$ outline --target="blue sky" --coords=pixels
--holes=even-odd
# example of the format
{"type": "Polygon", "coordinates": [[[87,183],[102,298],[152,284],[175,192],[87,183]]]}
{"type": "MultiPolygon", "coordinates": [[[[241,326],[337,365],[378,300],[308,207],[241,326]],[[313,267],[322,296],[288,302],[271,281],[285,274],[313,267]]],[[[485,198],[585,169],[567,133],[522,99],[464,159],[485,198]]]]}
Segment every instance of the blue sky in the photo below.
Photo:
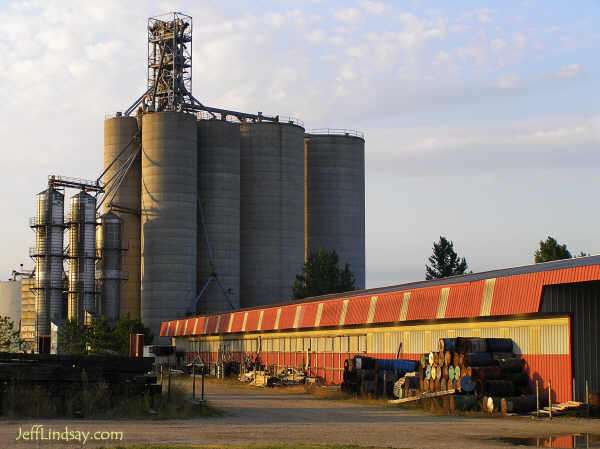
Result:
{"type": "Polygon", "coordinates": [[[599,253],[597,193],[600,186],[600,114],[598,106],[598,66],[600,1],[455,2],[411,1],[195,1],[117,2],[34,1],[0,1],[0,20],[4,28],[0,43],[4,70],[0,72],[0,138],[4,163],[0,183],[3,211],[0,229],[0,277],[22,262],[31,267],[26,248],[33,245],[33,234],[27,227],[27,217],[34,214],[34,194],[44,189],[46,176],[53,173],[94,179],[101,170],[104,113],[126,108],[143,90],[146,72],[145,27],[147,17],[176,9],[194,16],[193,94],[206,104],[252,112],[289,114],[303,119],[307,128],[333,127],[354,128],[366,132],[367,202],[367,285],[371,287],[422,279],[433,241],[443,234],[453,241],[474,271],[531,263],[537,242],[550,233],[574,252],[599,253]]]}

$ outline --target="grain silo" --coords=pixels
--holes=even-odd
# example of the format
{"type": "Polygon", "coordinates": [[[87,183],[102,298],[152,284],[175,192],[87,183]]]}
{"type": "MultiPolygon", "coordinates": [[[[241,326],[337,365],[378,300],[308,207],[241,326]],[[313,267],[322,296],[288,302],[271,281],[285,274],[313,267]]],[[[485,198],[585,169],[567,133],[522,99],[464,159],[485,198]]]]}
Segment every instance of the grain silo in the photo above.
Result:
{"type": "Polygon", "coordinates": [[[161,321],[183,316],[192,303],[196,293],[197,261],[197,137],[196,116],[181,112],[156,112],[144,114],[142,121],[142,163],[141,218],[141,319],[158,337],[161,321]]]}
{"type": "Polygon", "coordinates": [[[335,250],[338,255],[340,266],[348,263],[356,279],[356,289],[365,289],[365,189],[364,138],[358,132],[327,130],[322,133],[308,133],[305,139],[306,149],[306,234],[306,253],[320,250],[335,250]]]}
{"type": "Polygon", "coordinates": [[[98,285],[98,313],[103,316],[113,323],[119,320],[120,310],[122,275],[122,245],[121,241],[122,227],[122,220],[112,212],[108,212],[100,217],[100,224],[97,229],[97,246],[99,254],[99,259],[96,266],[96,277],[98,285]]]}
{"type": "MultiPolygon", "coordinates": [[[[104,213],[111,211],[116,214],[123,222],[122,233],[122,244],[124,251],[121,277],[127,280],[120,283],[120,314],[124,315],[128,313],[134,316],[140,316],[140,203],[141,181],[141,155],[136,157],[110,204],[104,207],[104,213]]],[[[125,163],[129,156],[139,149],[139,142],[133,139],[138,133],[138,123],[135,117],[118,116],[104,120],[104,167],[107,171],[105,177],[110,180],[125,163]],[[118,157],[117,162],[113,162],[118,157]]]]}
{"type": "Polygon", "coordinates": [[[69,237],[69,243],[67,255],[69,259],[68,290],[68,318],[80,322],[89,323],[96,314],[95,291],[96,229],[96,198],[83,191],[71,197],[68,223],[69,237]]]}
{"type": "Polygon", "coordinates": [[[36,202],[36,216],[32,218],[30,224],[36,233],[36,245],[30,253],[35,259],[36,264],[34,289],[35,293],[35,325],[34,336],[50,335],[50,321],[59,324],[63,318],[63,299],[62,295],[63,285],[63,245],[64,223],[64,194],[51,187],[37,195],[36,202]]]}
{"type": "Polygon", "coordinates": [[[304,207],[303,181],[304,177],[304,128],[292,123],[258,122],[241,124],[241,195],[240,243],[241,285],[240,301],[242,307],[247,307],[281,301],[290,299],[295,278],[302,268],[304,257],[304,221],[303,217],[304,207]]]}
{"type": "Polygon", "coordinates": [[[238,123],[212,119],[213,120],[199,120],[197,124],[198,154],[198,199],[199,203],[198,214],[198,267],[197,290],[202,293],[195,312],[202,313],[220,312],[240,307],[240,127],[238,123]]]}

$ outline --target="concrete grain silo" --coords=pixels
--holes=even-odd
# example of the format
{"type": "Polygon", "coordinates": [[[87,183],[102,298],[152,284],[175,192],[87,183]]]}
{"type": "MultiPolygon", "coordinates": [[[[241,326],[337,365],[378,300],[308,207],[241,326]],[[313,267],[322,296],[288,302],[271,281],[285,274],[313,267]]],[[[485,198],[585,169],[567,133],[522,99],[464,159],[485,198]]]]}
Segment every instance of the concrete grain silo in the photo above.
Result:
{"type": "Polygon", "coordinates": [[[326,131],[324,134],[307,134],[305,141],[307,180],[306,178],[307,211],[306,250],[307,254],[320,249],[327,250],[335,250],[339,257],[340,266],[348,263],[356,279],[356,289],[365,289],[365,186],[364,139],[358,133],[326,131]]]}
{"type": "Polygon", "coordinates": [[[155,336],[159,335],[161,322],[183,316],[190,307],[196,294],[197,262],[197,128],[195,115],[179,112],[156,112],[143,115],[142,123],[142,154],[141,219],[141,319],[152,331],[155,336]]]}
{"type": "Polygon", "coordinates": [[[304,193],[303,189],[304,169],[304,127],[289,123],[260,122],[242,124],[240,149],[241,157],[241,182],[240,257],[241,287],[240,300],[242,308],[287,300],[291,298],[295,277],[301,270],[304,258],[304,193]]]}
{"type": "Polygon", "coordinates": [[[221,120],[199,120],[197,124],[198,152],[198,199],[202,206],[198,211],[198,271],[197,288],[199,292],[206,286],[195,312],[204,313],[218,312],[240,307],[240,124],[221,120]],[[201,224],[205,224],[206,232],[201,224]],[[217,278],[223,288],[218,285],[217,278]]]}
{"type": "MultiPolygon", "coordinates": [[[[122,244],[124,251],[121,277],[127,277],[126,281],[120,283],[120,314],[124,315],[128,313],[134,316],[140,316],[140,214],[141,170],[141,154],[134,162],[113,198],[110,210],[118,216],[123,222],[122,244]]],[[[104,168],[106,169],[138,132],[138,124],[136,118],[119,116],[104,120],[104,168]]],[[[139,143],[134,142],[107,171],[105,179],[111,179],[132,153],[138,149],[139,143]]],[[[109,208],[105,206],[104,213],[109,212],[109,208]]]]}

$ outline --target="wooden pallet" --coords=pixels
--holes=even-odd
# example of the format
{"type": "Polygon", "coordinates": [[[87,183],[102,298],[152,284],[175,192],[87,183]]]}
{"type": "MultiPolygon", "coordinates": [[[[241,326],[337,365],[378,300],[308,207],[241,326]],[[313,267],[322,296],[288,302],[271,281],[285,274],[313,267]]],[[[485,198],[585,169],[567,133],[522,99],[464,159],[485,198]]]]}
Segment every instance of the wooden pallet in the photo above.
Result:
{"type": "MultiPolygon", "coordinates": [[[[569,401],[562,403],[552,404],[552,414],[557,416],[566,414],[566,412],[584,408],[585,404],[581,402],[573,401],[569,401]]],[[[550,408],[551,407],[547,406],[539,410],[540,415],[550,416],[550,408]]],[[[532,415],[537,415],[537,411],[533,411],[529,413],[532,415]]]]}
{"type": "Polygon", "coordinates": [[[389,400],[388,403],[395,404],[411,402],[416,401],[428,398],[439,397],[453,394],[457,391],[454,389],[444,391],[436,392],[432,392],[422,393],[416,396],[409,397],[392,400],[389,400]]]}

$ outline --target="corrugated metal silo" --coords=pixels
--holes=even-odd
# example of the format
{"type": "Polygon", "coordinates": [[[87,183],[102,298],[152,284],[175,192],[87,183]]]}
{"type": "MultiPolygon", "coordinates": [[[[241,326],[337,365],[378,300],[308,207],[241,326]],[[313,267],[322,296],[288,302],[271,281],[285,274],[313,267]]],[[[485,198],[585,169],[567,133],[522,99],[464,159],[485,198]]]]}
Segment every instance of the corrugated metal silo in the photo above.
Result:
{"type": "Polygon", "coordinates": [[[340,265],[348,263],[355,276],[357,289],[365,289],[365,186],[364,139],[359,133],[328,131],[323,134],[307,134],[305,141],[306,145],[306,167],[307,173],[306,186],[307,202],[306,221],[307,225],[306,238],[306,254],[319,249],[335,250],[339,257],[340,265]]]}
{"type": "MultiPolygon", "coordinates": [[[[140,214],[141,172],[141,154],[133,164],[112,201],[112,211],[123,220],[122,232],[122,244],[125,250],[123,257],[122,277],[127,278],[127,282],[121,282],[120,305],[120,315],[129,313],[133,316],[140,316],[140,214]]],[[[104,120],[104,167],[106,168],[138,132],[138,124],[135,117],[116,117],[104,120]]],[[[131,153],[136,150],[139,144],[135,143],[119,158],[119,164],[115,164],[106,172],[106,179],[110,179],[131,153]]],[[[109,212],[108,208],[104,207],[104,213],[109,212]]]]}
{"type": "Polygon", "coordinates": [[[240,307],[240,124],[219,120],[199,120],[197,124],[198,134],[198,198],[202,205],[202,209],[198,208],[198,292],[202,289],[214,271],[227,293],[227,298],[214,280],[209,284],[200,301],[197,312],[202,313],[219,312],[240,307]],[[202,222],[204,222],[212,255],[210,255],[202,222]],[[213,266],[209,263],[212,256],[213,266]]]}
{"type": "Polygon", "coordinates": [[[96,277],[98,281],[98,291],[100,295],[99,302],[99,313],[113,323],[118,320],[120,312],[122,270],[121,269],[122,250],[121,237],[122,221],[118,216],[110,212],[100,216],[100,224],[97,230],[97,247],[99,251],[99,258],[96,268],[96,277]]]}
{"type": "Polygon", "coordinates": [[[197,133],[195,116],[178,112],[158,112],[144,115],[142,121],[142,181],[141,204],[141,319],[150,328],[155,336],[159,335],[161,322],[183,316],[190,306],[196,294],[197,260],[197,133]]]}
{"type": "Polygon", "coordinates": [[[35,328],[36,336],[50,334],[50,322],[60,323],[63,318],[62,296],[63,286],[62,276],[63,272],[64,197],[62,193],[52,187],[36,195],[36,215],[31,221],[31,226],[36,230],[36,247],[32,249],[31,255],[35,258],[36,264],[34,289],[36,293],[35,304],[35,328]]]}
{"type": "Polygon", "coordinates": [[[240,274],[240,300],[242,307],[247,307],[287,300],[291,298],[293,282],[303,266],[304,255],[304,194],[303,190],[304,168],[304,128],[294,124],[282,124],[270,122],[241,124],[241,169],[240,274]]]}
{"type": "Polygon", "coordinates": [[[68,317],[79,322],[90,323],[95,314],[95,271],[96,249],[96,199],[83,191],[71,197],[68,223],[69,235],[69,244],[67,256],[70,260],[68,282],[68,317]]]}

